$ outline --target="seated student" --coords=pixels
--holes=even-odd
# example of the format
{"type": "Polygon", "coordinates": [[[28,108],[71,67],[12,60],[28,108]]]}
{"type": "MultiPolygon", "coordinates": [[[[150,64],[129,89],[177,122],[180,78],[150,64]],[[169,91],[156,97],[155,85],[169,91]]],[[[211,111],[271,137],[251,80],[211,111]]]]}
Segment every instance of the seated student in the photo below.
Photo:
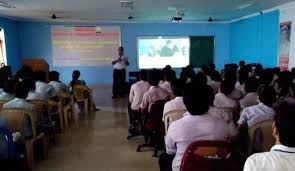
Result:
{"type": "Polygon", "coordinates": [[[278,95],[280,98],[284,98],[287,97],[292,96],[292,92],[293,93],[291,89],[290,88],[290,87],[293,82],[293,80],[292,73],[288,71],[284,71],[280,73],[277,80],[278,86],[278,95]]]}
{"type": "Polygon", "coordinates": [[[139,74],[140,81],[139,81],[131,86],[129,97],[129,101],[131,105],[130,109],[134,111],[130,112],[129,111],[130,125],[131,123],[130,129],[131,129],[137,124],[135,123],[139,116],[133,116],[137,114],[139,115],[140,105],[141,104],[144,93],[148,91],[150,89],[150,85],[147,81],[147,71],[145,70],[141,70],[139,74]]]}
{"type": "Polygon", "coordinates": [[[23,109],[34,110],[34,105],[30,103],[25,100],[28,94],[27,90],[25,89],[24,88],[24,84],[21,82],[16,85],[15,92],[15,98],[12,100],[8,102],[3,105],[3,108],[18,108],[23,109]]]}
{"type": "Polygon", "coordinates": [[[215,95],[214,104],[215,107],[220,108],[237,108],[237,102],[233,99],[228,96],[233,92],[234,88],[234,85],[231,80],[224,80],[223,82],[222,80],[220,87],[220,91],[219,93],[215,95]]]}
{"type": "Polygon", "coordinates": [[[212,81],[209,83],[207,84],[213,89],[215,94],[217,94],[219,90],[221,82],[221,77],[219,72],[215,70],[213,71],[212,72],[210,77],[212,81]]]}
{"type": "Polygon", "coordinates": [[[36,90],[34,90],[38,93],[42,94],[44,97],[44,99],[50,98],[56,96],[57,94],[52,85],[50,85],[47,83],[46,82],[46,73],[43,71],[36,71],[34,74],[36,82],[36,90]]]}
{"type": "Polygon", "coordinates": [[[240,91],[243,92],[244,90],[245,83],[248,78],[248,73],[249,73],[247,69],[246,68],[242,68],[238,70],[238,80],[235,85],[235,88],[240,91]]]}
{"type": "Polygon", "coordinates": [[[14,81],[10,80],[6,80],[4,83],[3,93],[0,94],[0,100],[8,101],[13,99],[15,98],[14,93],[15,86],[14,81]]]}
{"type": "Polygon", "coordinates": [[[257,91],[258,85],[258,80],[256,78],[252,77],[253,78],[249,78],[245,83],[244,90],[246,94],[244,98],[239,101],[240,107],[242,111],[245,107],[247,107],[259,104],[258,103],[257,101],[258,99],[257,91]]]}
{"type": "Polygon", "coordinates": [[[152,103],[157,101],[160,100],[169,100],[169,96],[170,94],[165,90],[158,86],[158,85],[160,78],[159,74],[158,74],[157,70],[150,70],[148,74],[148,80],[151,86],[149,90],[145,93],[144,94],[141,105],[140,106],[141,110],[146,112],[147,110],[148,112],[152,103]]]}
{"type": "Polygon", "coordinates": [[[273,126],[273,135],[276,140],[275,145],[271,148],[270,152],[258,153],[254,154],[248,158],[244,166],[244,171],[280,171],[278,170],[285,171],[294,171],[295,169],[295,128],[295,108],[294,104],[289,104],[285,102],[280,105],[274,118],[275,122],[273,126]]]}
{"type": "Polygon", "coordinates": [[[72,81],[70,83],[70,89],[72,90],[75,85],[86,85],[86,84],[84,80],[79,80],[80,75],[80,71],[78,70],[74,70],[72,74],[72,81]]]}
{"type": "Polygon", "coordinates": [[[171,159],[173,159],[172,165],[172,171],[179,171],[183,155],[185,151],[189,144],[195,141],[210,140],[226,141],[231,137],[230,131],[226,123],[222,120],[214,117],[208,114],[209,105],[212,104],[214,97],[214,93],[211,87],[205,85],[201,85],[197,84],[195,85],[189,85],[185,88],[183,96],[183,100],[186,107],[188,111],[183,118],[173,122],[170,126],[167,133],[165,142],[166,146],[166,154],[161,155],[159,162],[160,166],[160,170],[171,170],[166,168],[171,168],[171,159]],[[168,155],[175,155],[174,159],[170,156],[169,158],[168,155]]]}
{"type": "Polygon", "coordinates": [[[249,107],[246,107],[242,112],[238,121],[239,127],[239,129],[244,128],[245,126],[249,128],[258,123],[265,120],[273,119],[275,112],[273,108],[272,107],[273,104],[276,100],[276,95],[275,90],[271,87],[267,86],[263,86],[265,87],[261,87],[259,91],[258,89],[258,94],[260,103],[257,105],[249,107]]]}
{"type": "Polygon", "coordinates": [[[174,81],[173,78],[173,74],[172,70],[166,70],[168,71],[164,71],[164,81],[161,85],[160,83],[159,86],[168,92],[169,92],[170,96],[170,99],[174,98],[174,95],[171,87],[171,83],[174,81]]]}
{"type": "Polygon", "coordinates": [[[69,92],[69,90],[67,86],[59,80],[59,76],[60,76],[59,72],[55,71],[51,71],[49,74],[49,82],[50,80],[49,84],[52,85],[52,86],[56,92],[62,92],[60,91],[69,92]]]}
{"type": "Polygon", "coordinates": [[[173,92],[176,97],[174,99],[167,102],[164,107],[163,116],[163,122],[165,117],[165,116],[168,112],[173,111],[182,110],[186,110],[186,108],[183,102],[182,94],[181,81],[177,79],[173,82],[171,87],[172,87],[173,92]]]}
{"type": "Polygon", "coordinates": [[[25,88],[27,92],[28,90],[28,95],[26,99],[27,100],[44,100],[47,98],[41,93],[39,93],[35,91],[36,89],[36,85],[35,80],[34,80],[30,78],[26,78],[22,80],[23,86],[24,84],[24,90],[25,88]]]}

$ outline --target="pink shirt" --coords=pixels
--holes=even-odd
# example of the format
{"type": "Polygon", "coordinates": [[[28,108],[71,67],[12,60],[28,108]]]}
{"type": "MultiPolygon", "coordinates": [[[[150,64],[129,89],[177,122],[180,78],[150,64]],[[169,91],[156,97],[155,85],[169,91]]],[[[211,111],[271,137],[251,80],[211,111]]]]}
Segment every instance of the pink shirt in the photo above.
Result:
{"type": "Polygon", "coordinates": [[[148,91],[150,88],[150,84],[147,82],[142,80],[140,81],[139,81],[131,86],[129,97],[129,101],[131,104],[131,109],[134,110],[139,110],[141,102],[142,102],[142,100],[144,93],[148,91]]]}
{"type": "Polygon", "coordinates": [[[213,89],[215,94],[217,94],[219,92],[220,84],[222,83],[218,82],[212,81],[211,82],[207,84],[211,87],[213,88],[211,89],[213,89]]]}
{"type": "Polygon", "coordinates": [[[173,122],[170,126],[165,140],[166,148],[166,152],[169,154],[176,154],[172,165],[173,171],[178,171],[181,164],[182,158],[185,151],[189,144],[195,141],[208,140],[216,140],[227,141],[230,137],[230,130],[224,120],[216,118],[208,114],[194,116],[188,113],[186,113],[183,118],[173,122]]]}
{"type": "Polygon", "coordinates": [[[141,109],[147,109],[149,110],[152,103],[157,101],[159,100],[163,100],[167,99],[168,101],[169,97],[169,93],[165,90],[157,86],[151,86],[149,90],[144,94],[141,105],[140,106],[141,109]]]}
{"type": "Polygon", "coordinates": [[[181,97],[176,97],[176,98],[167,102],[164,107],[163,116],[163,120],[164,122],[165,115],[169,112],[171,111],[186,110],[186,107],[183,102],[183,98],[181,97]]]}

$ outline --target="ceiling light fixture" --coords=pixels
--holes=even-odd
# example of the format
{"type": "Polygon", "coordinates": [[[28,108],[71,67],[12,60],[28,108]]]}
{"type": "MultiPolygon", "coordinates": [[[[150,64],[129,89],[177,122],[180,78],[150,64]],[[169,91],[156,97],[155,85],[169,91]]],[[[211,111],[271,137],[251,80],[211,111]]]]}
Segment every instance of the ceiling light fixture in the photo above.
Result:
{"type": "Polygon", "coordinates": [[[11,5],[6,2],[2,1],[0,1],[0,7],[9,8],[17,8],[15,6],[11,5]]]}
{"type": "Polygon", "coordinates": [[[235,9],[239,10],[244,10],[248,8],[252,7],[258,4],[260,2],[253,1],[251,2],[247,2],[243,3],[235,9]]]}
{"type": "Polygon", "coordinates": [[[121,8],[132,9],[134,9],[134,1],[132,0],[120,0],[121,8]]]}

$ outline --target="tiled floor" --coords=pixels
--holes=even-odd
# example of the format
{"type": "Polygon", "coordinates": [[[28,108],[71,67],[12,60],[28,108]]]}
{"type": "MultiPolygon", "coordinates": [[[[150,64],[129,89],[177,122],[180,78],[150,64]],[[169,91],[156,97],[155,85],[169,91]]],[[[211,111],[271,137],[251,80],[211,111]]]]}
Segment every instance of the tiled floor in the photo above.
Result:
{"type": "Polygon", "coordinates": [[[96,104],[101,110],[91,115],[91,117],[86,120],[82,115],[80,118],[78,124],[72,124],[70,129],[67,130],[64,134],[57,137],[56,144],[51,147],[49,151],[49,156],[47,160],[41,161],[35,164],[33,171],[143,171],[158,170],[157,159],[152,157],[152,151],[141,152],[141,153],[136,152],[137,145],[143,143],[143,138],[137,138],[130,140],[126,140],[128,126],[127,105],[127,98],[114,100],[111,99],[111,86],[100,86],[94,88],[94,100],[96,104]]]}

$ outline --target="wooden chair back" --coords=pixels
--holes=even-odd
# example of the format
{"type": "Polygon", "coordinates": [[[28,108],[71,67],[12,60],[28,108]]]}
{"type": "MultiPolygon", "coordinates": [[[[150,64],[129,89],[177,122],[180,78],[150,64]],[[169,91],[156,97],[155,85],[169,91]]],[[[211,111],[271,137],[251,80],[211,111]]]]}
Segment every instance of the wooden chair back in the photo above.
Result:
{"type": "Polygon", "coordinates": [[[173,122],[183,117],[183,114],[186,113],[186,110],[174,110],[176,111],[171,111],[166,114],[165,113],[164,119],[165,129],[165,133],[167,133],[168,129],[172,122],[173,122]]]}
{"type": "Polygon", "coordinates": [[[265,152],[270,150],[271,148],[275,143],[275,139],[272,134],[272,128],[274,121],[275,120],[268,120],[257,123],[248,129],[249,140],[248,149],[248,155],[251,155],[253,148],[261,152],[265,152]]]}
{"type": "Polygon", "coordinates": [[[190,144],[187,148],[183,156],[182,162],[181,164],[180,171],[196,171],[194,170],[203,171],[211,171],[222,170],[226,171],[231,170],[231,164],[230,159],[231,149],[230,144],[224,141],[198,141],[190,144]]]}
{"type": "Polygon", "coordinates": [[[38,122],[45,121],[49,121],[47,122],[51,121],[51,118],[49,112],[50,106],[47,100],[28,100],[28,102],[34,105],[36,116],[37,117],[36,120],[38,122]]]}

